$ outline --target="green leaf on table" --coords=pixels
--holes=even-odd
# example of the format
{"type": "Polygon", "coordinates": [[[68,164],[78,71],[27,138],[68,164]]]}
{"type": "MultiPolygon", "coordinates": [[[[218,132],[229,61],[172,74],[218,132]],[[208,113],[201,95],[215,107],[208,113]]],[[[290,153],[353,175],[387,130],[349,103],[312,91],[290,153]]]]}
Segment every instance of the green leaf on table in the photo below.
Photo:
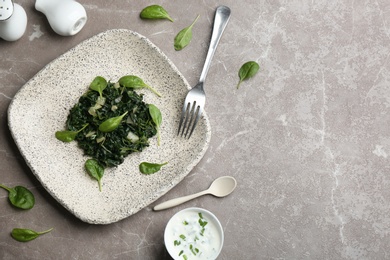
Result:
{"type": "Polygon", "coordinates": [[[34,206],[35,202],[35,198],[32,192],[26,188],[22,186],[16,186],[12,188],[8,187],[4,185],[0,184],[0,187],[8,191],[8,197],[11,204],[16,207],[22,209],[30,209],[34,206]]]}
{"type": "Polygon", "coordinates": [[[249,61],[245,63],[244,63],[239,70],[238,77],[239,75],[239,81],[237,85],[237,90],[240,86],[240,85],[243,81],[248,79],[256,75],[259,69],[260,68],[258,63],[254,61],[249,61]]]}
{"type": "Polygon", "coordinates": [[[166,19],[171,21],[172,23],[173,21],[173,20],[169,15],[168,13],[162,6],[158,5],[151,5],[146,7],[141,11],[140,16],[143,19],[166,19]]]}
{"type": "Polygon", "coordinates": [[[186,47],[190,42],[192,39],[192,29],[199,17],[199,15],[198,15],[191,25],[183,29],[178,33],[174,39],[174,47],[176,51],[179,51],[186,47]]]}
{"type": "Polygon", "coordinates": [[[42,232],[37,232],[33,230],[29,229],[19,228],[14,228],[11,233],[11,236],[16,240],[20,242],[27,242],[35,239],[38,237],[51,231],[53,228],[50,229],[42,232]]]}

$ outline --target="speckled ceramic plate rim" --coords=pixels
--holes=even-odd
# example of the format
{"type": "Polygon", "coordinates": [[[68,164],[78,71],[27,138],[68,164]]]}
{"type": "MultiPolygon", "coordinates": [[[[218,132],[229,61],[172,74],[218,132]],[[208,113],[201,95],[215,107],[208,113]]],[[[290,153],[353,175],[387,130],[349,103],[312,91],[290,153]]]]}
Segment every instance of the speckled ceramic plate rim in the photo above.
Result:
{"type": "MultiPolygon", "coordinates": [[[[23,86],[14,97],[8,109],[8,124],[13,138],[27,164],[45,189],[63,206],[82,221],[93,224],[109,224],[121,220],[134,214],[159,198],[183,180],[199,162],[203,157],[208,148],[211,136],[211,132],[209,120],[206,112],[204,112],[202,117],[199,122],[199,125],[198,134],[194,133],[191,138],[196,139],[196,135],[201,136],[194,142],[200,142],[198,152],[192,155],[191,161],[185,162],[177,176],[173,177],[168,184],[157,186],[154,193],[147,196],[130,209],[126,209],[126,205],[118,205],[118,211],[114,208],[113,212],[109,212],[107,216],[93,216],[74,208],[66,198],[59,196],[56,192],[56,188],[52,185],[48,185],[41,174],[41,169],[36,166],[34,152],[29,149],[28,142],[33,140],[26,138],[25,133],[19,132],[20,128],[18,120],[24,117],[18,111],[22,106],[32,105],[19,98],[34,86],[32,82],[44,72],[51,69],[49,67],[56,63],[61,59],[77,49],[82,45],[91,44],[97,38],[108,35],[127,34],[130,36],[134,36],[147,45],[151,52],[155,51],[166,63],[170,68],[181,80],[187,92],[191,87],[183,76],[176,67],[161,50],[148,39],[140,34],[130,30],[120,29],[115,29],[103,32],[84,41],[57,58],[47,65],[23,86]]],[[[178,139],[181,146],[185,145],[184,139],[178,139]]],[[[140,156],[139,159],[151,159],[147,155],[145,156],[140,156]]],[[[110,177],[106,174],[103,179],[107,182],[110,177]]],[[[96,192],[96,186],[92,185],[91,191],[96,192]]],[[[173,130],[178,126],[172,126],[173,130]]],[[[88,205],[83,206],[88,207],[88,205]]]]}

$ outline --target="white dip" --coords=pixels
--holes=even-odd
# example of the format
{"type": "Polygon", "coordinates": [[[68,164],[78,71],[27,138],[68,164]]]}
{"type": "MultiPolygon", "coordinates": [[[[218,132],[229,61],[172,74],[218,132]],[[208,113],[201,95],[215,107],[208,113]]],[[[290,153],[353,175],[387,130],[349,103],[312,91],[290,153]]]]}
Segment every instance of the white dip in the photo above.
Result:
{"type": "Polygon", "coordinates": [[[195,210],[184,211],[179,214],[176,214],[171,220],[167,227],[165,243],[172,243],[168,246],[172,249],[171,256],[176,259],[190,260],[191,259],[216,259],[220,251],[221,243],[221,236],[214,221],[210,218],[206,212],[197,211],[195,210]]]}

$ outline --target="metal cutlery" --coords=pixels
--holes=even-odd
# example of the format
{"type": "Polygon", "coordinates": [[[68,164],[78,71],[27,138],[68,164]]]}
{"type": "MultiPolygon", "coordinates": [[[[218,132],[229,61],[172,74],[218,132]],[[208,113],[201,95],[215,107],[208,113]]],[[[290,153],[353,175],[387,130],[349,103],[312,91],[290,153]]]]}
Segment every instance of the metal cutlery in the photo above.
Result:
{"type": "Polygon", "coordinates": [[[205,103],[206,98],[204,88],[203,86],[213,57],[218,44],[224,30],[229,20],[231,11],[228,7],[224,6],[219,6],[216,10],[212,34],[208,51],[202,72],[198,83],[187,93],[182,110],[178,131],[178,135],[183,136],[183,134],[185,138],[190,138],[195,128],[204,109],[205,103]]]}

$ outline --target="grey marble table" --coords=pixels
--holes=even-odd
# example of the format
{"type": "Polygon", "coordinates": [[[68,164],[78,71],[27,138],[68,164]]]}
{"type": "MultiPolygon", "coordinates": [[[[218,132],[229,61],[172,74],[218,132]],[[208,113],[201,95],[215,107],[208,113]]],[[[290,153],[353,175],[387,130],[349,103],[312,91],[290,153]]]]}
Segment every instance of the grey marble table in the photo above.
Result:
{"type": "Polygon", "coordinates": [[[32,190],[36,197],[36,206],[27,212],[14,209],[7,202],[7,192],[0,189],[0,259],[170,259],[164,247],[163,238],[164,227],[171,216],[181,209],[192,206],[203,207],[213,212],[221,220],[225,235],[225,243],[219,259],[389,259],[390,243],[390,53],[390,1],[378,1],[256,1],[252,0],[198,1],[123,1],[81,0],[88,14],[88,22],[81,32],[71,37],[57,36],[49,26],[45,16],[34,9],[34,1],[18,0],[29,16],[26,34],[16,42],[0,41],[0,183],[11,186],[22,185],[32,190]],[[31,172],[15,145],[7,124],[7,109],[16,92],[49,62],[84,40],[106,30],[118,28],[131,29],[147,37],[171,59],[192,86],[197,82],[206,55],[215,7],[221,4],[228,5],[232,11],[231,19],[214,57],[206,83],[207,98],[206,109],[210,119],[212,134],[210,146],[204,157],[186,178],[159,200],[132,216],[111,225],[92,225],[80,221],[53,199],[31,172]],[[154,212],[151,208],[159,202],[207,188],[212,180],[223,175],[231,175],[237,179],[238,185],[234,193],[223,199],[206,196],[169,210],[154,212]],[[176,21],[146,22],[139,18],[140,9],[151,4],[162,4],[176,21]],[[9,235],[13,227],[26,227],[37,230],[55,227],[52,232],[28,243],[15,242],[9,235]],[[188,47],[179,52],[173,49],[173,39],[178,31],[192,22],[197,13],[200,17],[193,30],[194,38],[188,47]],[[238,68],[247,60],[256,60],[261,66],[259,73],[236,89],[238,68]]]}

